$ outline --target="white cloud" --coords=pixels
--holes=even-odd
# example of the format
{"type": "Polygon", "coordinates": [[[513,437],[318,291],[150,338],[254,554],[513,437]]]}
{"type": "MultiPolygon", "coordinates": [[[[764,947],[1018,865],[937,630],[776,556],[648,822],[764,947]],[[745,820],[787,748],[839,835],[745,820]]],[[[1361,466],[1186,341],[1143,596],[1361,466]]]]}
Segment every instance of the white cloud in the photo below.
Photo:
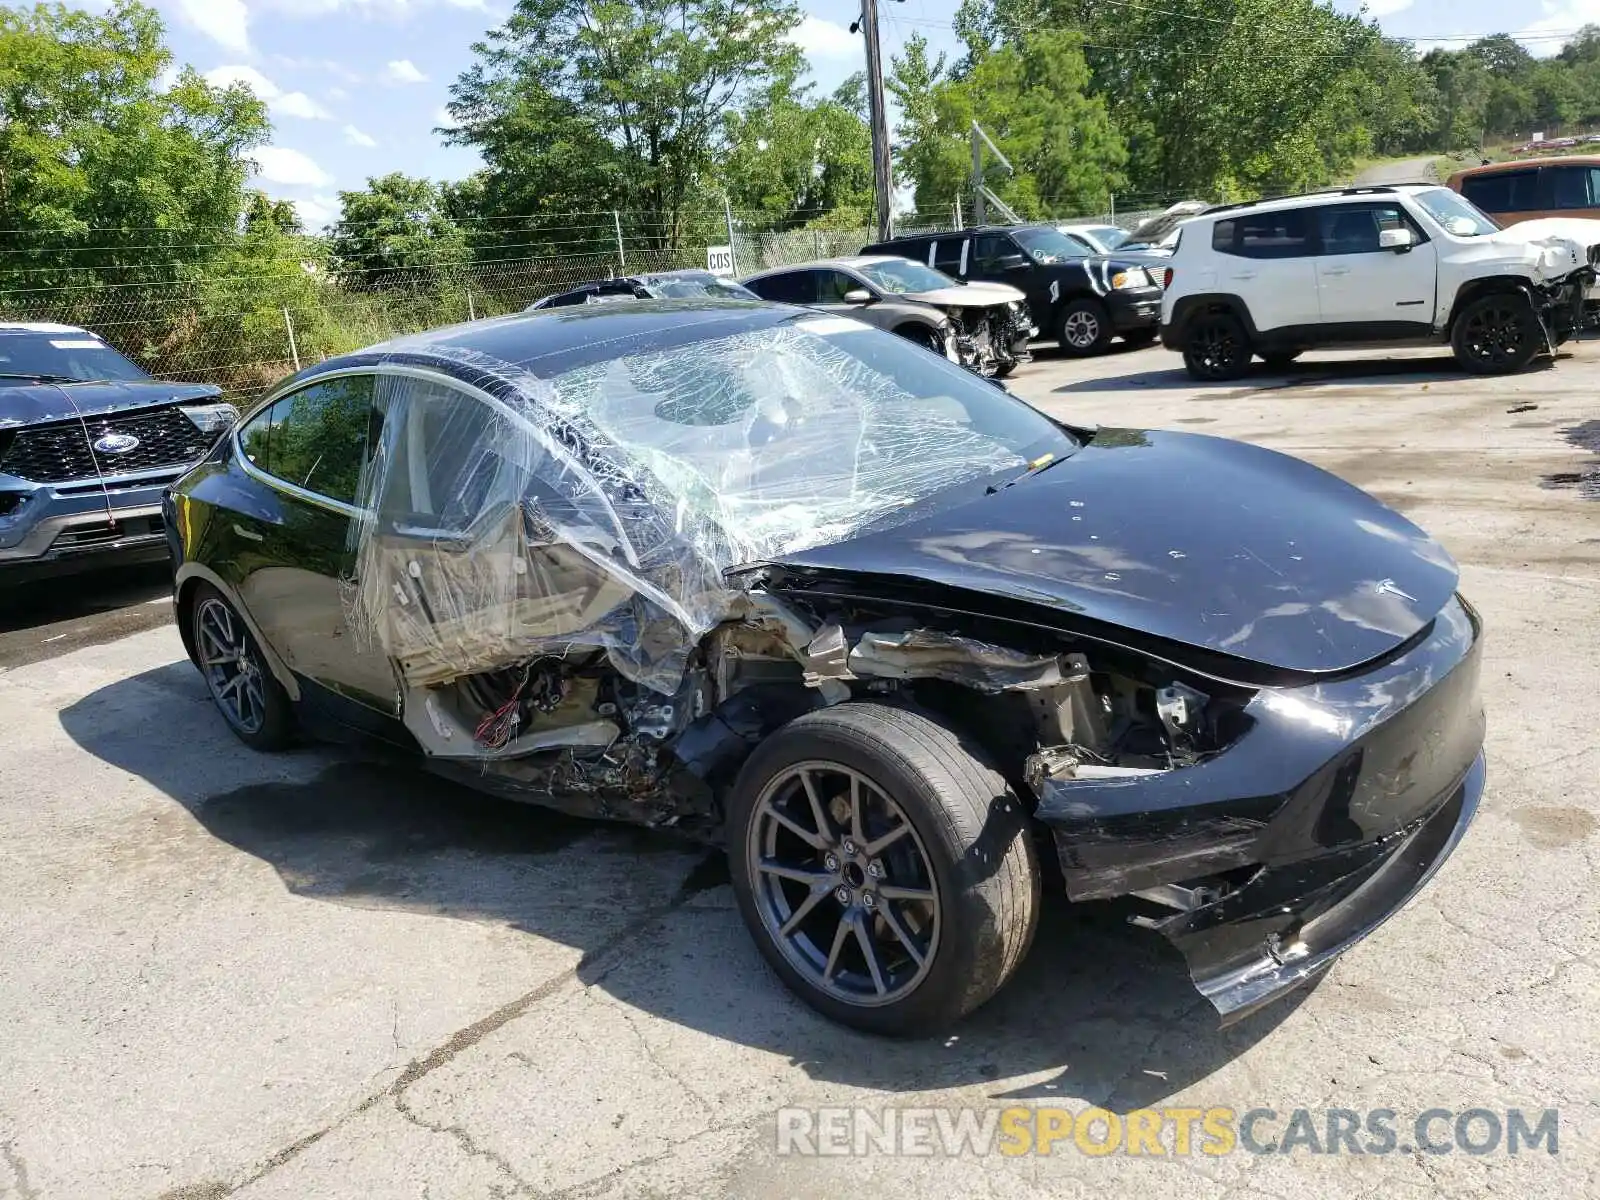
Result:
{"type": "Polygon", "coordinates": [[[227,88],[236,84],[245,84],[260,100],[271,101],[281,96],[281,89],[254,67],[246,65],[222,65],[204,73],[205,82],[219,88],[227,88]]]}
{"type": "Polygon", "coordinates": [[[315,120],[331,120],[331,114],[305,93],[296,91],[282,95],[270,104],[271,112],[280,115],[315,120]]]}
{"type": "Polygon", "coordinates": [[[833,59],[851,57],[864,54],[863,40],[843,26],[813,15],[807,15],[789,35],[789,39],[809,58],[833,59]]]}
{"type": "Polygon", "coordinates": [[[296,198],[291,201],[296,209],[302,224],[308,232],[315,232],[335,221],[339,217],[340,207],[337,197],[318,193],[308,197],[296,198]]]}
{"type": "Polygon", "coordinates": [[[402,59],[389,62],[386,67],[385,78],[390,82],[403,85],[420,84],[428,81],[428,77],[408,59],[402,59]]]}
{"type": "Polygon", "coordinates": [[[333,183],[333,178],[308,156],[301,152],[285,147],[270,146],[257,149],[253,155],[258,167],[261,178],[267,182],[290,186],[327,187],[333,183]]]}
{"type": "Polygon", "coordinates": [[[180,16],[187,24],[230,50],[247,53],[249,49],[248,27],[249,13],[243,0],[177,0],[177,9],[180,16]]]}
{"type": "Polygon", "coordinates": [[[441,106],[434,112],[433,125],[438,128],[454,129],[458,127],[458,123],[447,107],[441,106]]]}
{"type": "Polygon", "coordinates": [[[178,64],[174,63],[168,65],[162,72],[156,82],[156,90],[164,93],[171,90],[181,75],[182,69],[178,64]]]}
{"type": "Polygon", "coordinates": [[[366,148],[372,148],[378,145],[376,140],[352,124],[347,124],[342,128],[346,140],[349,144],[366,148]]]}
{"type": "Polygon", "coordinates": [[[349,94],[345,89],[335,86],[328,89],[328,96],[335,101],[348,100],[349,94]]]}

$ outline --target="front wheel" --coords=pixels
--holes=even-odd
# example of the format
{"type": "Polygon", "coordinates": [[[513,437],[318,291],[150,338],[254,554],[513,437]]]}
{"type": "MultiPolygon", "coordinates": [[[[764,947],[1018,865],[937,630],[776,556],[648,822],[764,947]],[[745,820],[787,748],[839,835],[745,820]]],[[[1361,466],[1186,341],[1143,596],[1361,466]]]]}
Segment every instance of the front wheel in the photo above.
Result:
{"type": "Polygon", "coordinates": [[[1235,379],[1244,375],[1248,369],[1252,353],[1247,332],[1239,319],[1229,312],[1202,313],[1190,320],[1185,334],[1183,356],[1186,368],[1194,379],[1211,382],[1235,379]]]}
{"type": "Polygon", "coordinates": [[[197,587],[191,612],[193,642],[197,661],[214,703],[235,736],[256,750],[269,751],[286,747],[292,738],[293,720],[289,697],[273,675],[243,619],[221,593],[207,583],[197,587]]]}
{"type": "Polygon", "coordinates": [[[1061,350],[1069,355],[1080,356],[1103,351],[1113,337],[1109,316],[1104,306],[1097,300],[1087,297],[1071,301],[1064,307],[1058,320],[1057,337],[1061,350]]]}
{"type": "Polygon", "coordinates": [[[1452,333],[1452,347],[1455,357],[1467,370],[1480,374],[1501,374],[1515,372],[1525,367],[1544,344],[1543,329],[1526,296],[1515,292],[1501,292],[1482,297],[1469,303],[1458,315],[1452,333]]]}
{"type": "Polygon", "coordinates": [[[937,1032],[983,1004],[1011,977],[1033,939],[1039,896],[1039,872],[1026,811],[1003,777],[952,730],[926,715],[880,704],[847,703],[801,716],[764,742],[745,764],[731,794],[728,827],[733,886],[742,915],[768,964],[801,999],[831,1019],[870,1032],[913,1037],[937,1032]]]}

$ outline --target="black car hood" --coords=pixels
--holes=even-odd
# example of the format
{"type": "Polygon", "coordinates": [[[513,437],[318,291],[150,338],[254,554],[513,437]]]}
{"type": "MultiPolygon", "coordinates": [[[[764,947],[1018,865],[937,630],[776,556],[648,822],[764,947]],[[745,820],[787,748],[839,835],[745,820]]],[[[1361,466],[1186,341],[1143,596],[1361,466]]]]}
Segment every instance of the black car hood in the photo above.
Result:
{"type": "Polygon", "coordinates": [[[211,385],[163,382],[158,380],[54,385],[0,380],[0,429],[63,419],[79,415],[92,416],[180,401],[204,403],[214,400],[221,395],[220,389],[211,385]]]}
{"type": "Polygon", "coordinates": [[[908,578],[1055,609],[1063,627],[1105,625],[1290,672],[1324,673],[1348,670],[1395,649],[1426,626],[1453,595],[1459,572],[1448,554],[1417,527],[1355,487],[1305,462],[1245,443],[1184,433],[1100,430],[1082,451],[1012,485],[899,527],[775,559],[779,566],[808,571],[908,578]]]}

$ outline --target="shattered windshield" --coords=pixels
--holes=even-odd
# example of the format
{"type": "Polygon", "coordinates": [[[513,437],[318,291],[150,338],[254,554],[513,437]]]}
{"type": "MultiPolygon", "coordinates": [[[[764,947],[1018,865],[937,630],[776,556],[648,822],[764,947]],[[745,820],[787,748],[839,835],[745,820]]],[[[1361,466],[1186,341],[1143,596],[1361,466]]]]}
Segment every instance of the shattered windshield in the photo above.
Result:
{"type": "Polygon", "coordinates": [[[682,299],[708,297],[743,299],[755,299],[754,294],[739,284],[716,277],[707,272],[672,276],[660,276],[647,279],[647,288],[654,297],[666,299],[682,299]]]}
{"type": "Polygon", "coordinates": [[[739,561],[762,558],[847,537],[857,528],[902,513],[944,489],[1018,468],[1045,453],[1063,454],[1077,447],[1068,434],[1039,413],[943,359],[846,318],[815,318],[689,346],[616,358],[578,368],[552,380],[558,400],[572,404],[610,440],[664,485],[668,500],[722,529],[739,561]]]}

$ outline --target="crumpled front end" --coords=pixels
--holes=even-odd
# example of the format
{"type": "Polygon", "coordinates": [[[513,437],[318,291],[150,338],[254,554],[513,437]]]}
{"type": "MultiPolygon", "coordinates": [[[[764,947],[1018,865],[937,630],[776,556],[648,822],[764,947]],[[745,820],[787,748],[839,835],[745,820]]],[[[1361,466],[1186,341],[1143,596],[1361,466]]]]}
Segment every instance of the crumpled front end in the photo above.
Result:
{"type": "Polygon", "coordinates": [[[1471,821],[1482,791],[1484,718],[1478,688],[1480,623],[1465,602],[1455,598],[1407,651],[1369,672],[1307,687],[1261,689],[1240,711],[1243,732],[1228,746],[1189,767],[1138,773],[1036,762],[1038,817],[1053,833],[1069,894],[1075,899],[1135,897],[1143,909],[1134,922],[1162,933],[1184,954],[1197,987],[1226,1021],[1235,1020],[1317,974],[1406,903],[1448,857],[1471,821]]]}

